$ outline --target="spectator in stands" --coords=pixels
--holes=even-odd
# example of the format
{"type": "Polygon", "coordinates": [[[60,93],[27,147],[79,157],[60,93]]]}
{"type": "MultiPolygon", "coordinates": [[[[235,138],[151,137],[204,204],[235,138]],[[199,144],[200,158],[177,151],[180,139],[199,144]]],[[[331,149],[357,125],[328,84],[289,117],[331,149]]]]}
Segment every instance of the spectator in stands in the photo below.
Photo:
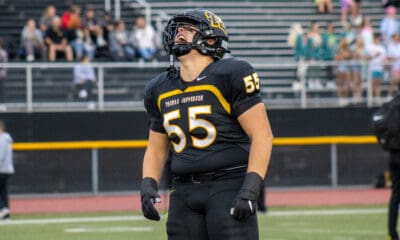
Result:
{"type": "Polygon", "coordinates": [[[322,59],[327,61],[331,61],[335,58],[334,57],[338,44],[338,40],[335,32],[335,28],[332,22],[328,22],[326,25],[326,29],[324,33],[322,35],[322,42],[321,46],[322,52],[322,59]]]}
{"type": "Polygon", "coordinates": [[[346,40],[347,39],[342,38],[340,41],[338,49],[334,57],[335,61],[338,61],[337,78],[337,92],[339,99],[339,104],[342,105],[346,105],[347,103],[347,99],[345,98],[349,97],[349,95],[351,87],[350,80],[350,66],[351,52],[348,44],[346,40]]]}
{"type": "Polygon", "coordinates": [[[351,49],[351,56],[352,60],[351,69],[351,88],[353,96],[353,99],[354,103],[359,103],[361,102],[362,92],[362,69],[363,71],[362,63],[366,58],[367,54],[366,50],[365,50],[362,38],[358,38],[355,43],[351,49]]]}
{"type": "Polygon", "coordinates": [[[291,27],[288,34],[287,43],[290,47],[294,48],[296,47],[296,43],[298,39],[299,36],[303,35],[304,31],[301,24],[299,23],[293,23],[291,26],[291,27]]]}
{"type": "Polygon", "coordinates": [[[370,17],[367,17],[367,16],[363,18],[362,27],[358,35],[358,38],[361,38],[363,41],[364,48],[366,51],[373,42],[373,29],[370,22],[370,17]]]}
{"type": "Polygon", "coordinates": [[[101,19],[99,24],[103,31],[103,36],[105,40],[108,40],[109,38],[109,34],[113,29],[113,25],[114,21],[110,12],[105,12],[102,19],[101,19]]]}
{"type": "Polygon", "coordinates": [[[66,58],[69,62],[73,60],[73,54],[71,46],[69,45],[68,44],[67,36],[64,30],[61,29],[61,21],[59,17],[54,17],[53,20],[52,26],[51,28],[47,30],[45,40],[49,50],[49,60],[51,61],[55,61],[56,59],[56,55],[60,52],[65,54],[66,58]]]}
{"type": "Polygon", "coordinates": [[[111,57],[115,60],[127,60],[125,59],[132,60],[135,56],[135,51],[133,47],[129,44],[128,39],[128,33],[126,29],[124,21],[120,20],[114,23],[114,30],[111,32],[110,37],[110,47],[111,57]]]}
{"type": "Polygon", "coordinates": [[[144,16],[138,16],[135,21],[135,25],[131,34],[130,39],[131,42],[137,52],[138,56],[142,59],[146,61],[150,61],[155,59],[155,55],[157,50],[156,41],[156,37],[157,37],[156,33],[154,29],[151,25],[146,25],[146,20],[144,16]]]}
{"type": "Polygon", "coordinates": [[[333,13],[333,6],[331,0],[316,0],[314,1],[317,6],[318,10],[318,13],[333,13]]]}
{"type": "Polygon", "coordinates": [[[36,57],[40,56],[41,57],[45,57],[46,53],[44,45],[44,42],[42,34],[39,29],[36,28],[36,24],[34,19],[29,19],[23,29],[21,35],[21,44],[23,48],[24,54],[22,55],[26,56],[26,60],[29,61],[33,61],[36,57]]]}
{"type": "Polygon", "coordinates": [[[73,18],[75,18],[76,21],[76,15],[78,15],[79,17],[80,11],[80,7],[77,5],[71,5],[68,10],[64,12],[61,18],[61,27],[63,30],[67,30],[68,29],[70,25],[71,17],[73,15],[75,15],[73,18]]]}
{"type": "Polygon", "coordinates": [[[56,8],[52,5],[48,5],[50,6],[47,6],[40,20],[40,29],[43,35],[44,35],[49,28],[51,28],[52,24],[52,20],[56,15],[56,8]]]}
{"type": "Polygon", "coordinates": [[[87,100],[88,101],[92,101],[94,100],[93,95],[93,87],[94,89],[96,83],[96,79],[94,69],[92,65],[90,63],[90,59],[87,55],[83,55],[81,58],[80,63],[75,65],[73,71],[74,80],[73,78],[74,92],[78,94],[79,99],[87,100]]]}
{"type": "MultiPolygon", "coordinates": [[[[337,49],[338,44],[338,40],[335,32],[335,28],[332,22],[328,22],[326,25],[326,29],[324,33],[322,35],[322,40],[321,49],[322,57],[321,55],[322,60],[327,61],[333,61],[334,59],[335,53],[337,49]]],[[[334,69],[332,65],[328,65],[326,69],[328,79],[334,79],[334,69]]]]}
{"type": "Polygon", "coordinates": [[[12,144],[13,140],[10,135],[10,134],[6,132],[6,127],[4,122],[0,119],[0,220],[5,220],[10,218],[9,196],[8,195],[8,180],[14,173],[13,157],[12,144]]]}
{"type": "Polygon", "coordinates": [[[386,58],[386,52],[384,46],[382,45],[381,36],[379,33],[375,33],[374,36],[374,41],[372,45],[368,48],[367,53],[367,58],[370,62],[369,68],[371,72],[369,74],[373,75],[372,76],[372,82],[373,94],[376,98],[380,98],[381,94],[381,82],[384,76],[384,66],[386,58]]]}
{"type": "MultiPolygon", "coordinates": [[[[0,103],[3,103],[4,101],[4,84],[7,78],[7,68],[0,68],[0,103]]],[[[2,38],[0,38],[0,63],[7,63],[8,61],[8,54],[6,50],[4,48],[4,42],[2,38]]],[[[0,110],[5,110],[4,107],[5,106],[1,106],[0,110]]]]}
{"type": "Polygon", "coordinates": [[[387,46],[390,42],[393,34],[398,33],[399,33],[399,23],[396,18],[396,8],[392,6],[389,6],[386,10],[386,15],[382,20],[380,26],[380,31],[382,38],[383,43],[387,46]]]}
{"type": "Polygon", "coordinates": [[[82,21],[80,15],[80,8],[76,6],[72,6],[69,12],[69,19],[67,23],[67,29],[66,29],[68,41],[73,48],[75,55],[75,57],[78,61],[85,53],[92,61],[94,58],[95,46],[92,42],[89,32],[82,29],[82,21]]]}
{"type": "Polygon", "coordinates": [[[304,34],[299,34],[297,37],[295,48],[295,55],[296,61],[303,60],[308,60],[312,59],[312,53],[313,39],[312,39],[308,37],[308,33],[302,33],[304,34]]]}
{"type": "Polygon", "coordinates": [[[353,12],[354,5],[355,5],[353,0],[341,0],[341,21],[342,25],[345,25],[348,21],[348,14],[353,12]]]}
{"type": "MultiPolygon", "coordinates": [[[[321,47],[322,43],[322,38],[321,34],[319,30],[319,24],[315,21],[311,21],[310,30],[309,28],[308,34],[308,38],[311,39],[311,59],[309,60],[320,60],[322,56],[322,51],[321,47]]],[[[307,74],[308,82],[310,89],[322,89],[322,85],[320,77],[321,67],[317,65],[309,65],[309,66],[307,70],[307,74]]]]}
{"type": "Polygon", "coordinates": [[[388,92],[388,100],[392,98],[393,96],[393,92],[396,90],[397,86],[400,82],[400,34],[396,32],[393,36],[392,42],[389,44],[387,54],[388,59],[391,63],[391,73],[390,71],[391,81],[390,86],[388,92]]]}
{"type": "Polygon", "coordinates": [[[83,26],[85,30],[90,37],[95,46],[97,53],[95,54],[100,55],[104,55],[105,53],[103,52],[108,51],[108,44],[108,42],[107,44],[108,38],[104,35],[104,30],[100,24],[100,22],[97,18],[96,15],[95,10],[92,6],[87,6],[84,17],[83,18],[83,26]]]}

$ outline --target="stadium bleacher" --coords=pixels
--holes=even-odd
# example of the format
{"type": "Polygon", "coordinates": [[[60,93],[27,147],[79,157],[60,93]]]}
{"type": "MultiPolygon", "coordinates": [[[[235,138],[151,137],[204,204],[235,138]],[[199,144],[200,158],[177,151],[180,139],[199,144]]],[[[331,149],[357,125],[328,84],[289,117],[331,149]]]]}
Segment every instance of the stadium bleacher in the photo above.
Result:
{"type": "MultiPolygon", "coordinates": [[[[294,62],[293,50],[286,43],[288,31],[292,23],[297,22],[302,24],[307,29],[311,20],[318,20],[322,29],[328,21],[332,21],[339,34],[341,29],[340,20],[340,7],[338,2],[334,3],[334,14],[326,15],[317,14],[315,4],[310,0],[301,0],[279,1],[275,0],[261,1],[166,1],[151,0],[147,1],[151,6],[153,23],[161,15],[170,15],[188,8],[199,7],[211,9],[220,15],[228,27],[230,35],[230,46],[233,56],[245,59],[252,63],[261,66],[266,63],[293,63],[286,65],[257,68],[263,82],[264,88],[263,92],[267,98],[292,98],[299,94],[292,90],[292,84],[296,75],[296,66],[294,62]]],[[[89,2],[84,0],[68,1],[42,0],[0,0],[0,34],[9,44],[10,55],[15,56],[18,46],[19,35],[27,19],[32,18],[39,20],[46,6],[51,4],[56,6],[59,16],[67,9],[69,4],[74,3],[84,8],[89,2]]],[[[65,100],[66,94],[70,88],[72,73],[67,69],[49,70],[43,69],[34,69],[34,99],[41,101],[60,101],[65,100]]],[[[141,74],[141,70],[121,71],[117,74],[105,73],[105,86],[110,88],[110,100],[139,100],[141,95],[137,93],[137,89],[144,87],[137,82],[144,82],[164,68],[159,68],[148,74],[141,74]],[[122,94],[111,94],[113,92],[122,94]]],[[[15,69],[10,69],[9,74],[10,80],[6,84],[7,94],[6,98],[13,102],[24,99],[25,72],[15,69]]],[[[363,1],[363,13],[371,17],[373,25],[376,29],[383,15],[383,10],[380,1],[363,1]]],[[[134,1],[121,1],[121,18],[127,22],[128,30],[132,26],[134,18],[134,9],[140,6],[134,1]]],[[[104,0],[92,0],[89,4],[94,7],[100,16],[104,11],[104,0]]],[[[326,96],[333,96],[336,92],[329,89],[326,96]]]]}

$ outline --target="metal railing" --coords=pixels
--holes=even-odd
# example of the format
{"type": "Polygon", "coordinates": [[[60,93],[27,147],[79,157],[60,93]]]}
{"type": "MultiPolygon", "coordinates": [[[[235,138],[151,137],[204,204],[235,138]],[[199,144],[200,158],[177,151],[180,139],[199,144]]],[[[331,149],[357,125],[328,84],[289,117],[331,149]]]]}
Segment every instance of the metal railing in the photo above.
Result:
{"type": "MultiPolygon", "coordinates": [[[[56,151],[67,150],[71,151],[76,150],[91,150],[90,158],[91,180],[91,190],[93,194],[99,193],[99,150],[104,149],[144,149],[147,145],[147,140],[126,140],[124,141],[88,141],[66,142],[49,142],[27,143],[14,143],[13,147],[14,151],[56,151]]],[[[330,172],[331,180],[330,187],[334,188],[338,187],[339,178],[338,167],[338,150],[337,145],[344,144],[376,144],[378,140],[373,136],[324,136],[322,137],[297,137],[275,138],[274,141],[274,146],[293,146],[316,145],[330,145],[330,172]]]]}
{"type": "MultiPolygon", "coordinates": [[[[339,63],[335,62],[288,62],[286,63],[254,63],[253,65],[259,74],[263,86],[261,90],[262,96],[268,108],[344,107],[337,96],[337,76],[326,77],[327,68],[336,69],[339,63]],[[309,73],[311,68],[319,72],[318,81],[324,82],[323,86],[317,89],[311,87],[312,78],[309,73]],[[284,74],[285,79],[279,77],[284,74]]],[[[46,111],[88,111],[87,103],[80,101],[74,101],[66,97],[51,97],[57,93],[67,95],[72,83],[72,77],[73,67],[78,63],[41,63],[1,63],[0,68],[8,69],[8,79],[6,83],[6,96],[5,103],[0,103],[0,111],[21,112],[46,111]]],[[[133,110],[140,111],[144,110],[142,100],[144,88],[148,81],[166,69],[168,62],[160,62],[144,63],[138,62],[110,62],[106,63],[92,63],[97,75],[96,101],[90,110],[104,111],[111,110],[133,110]]],[[[362,91],[362,96],[357,100],[357,104],[368,107],[376,106],[382,104],[386,98],[384,93],[382,98],[373,98],[372,80],[368,63],[364,62],[359,64],[363,68],[362,91]]],[[[383,90],[388,88],[390,79],[383,79],[383,90]]],[[[351,103],[351,96],[345,100],[351,103]]]]}

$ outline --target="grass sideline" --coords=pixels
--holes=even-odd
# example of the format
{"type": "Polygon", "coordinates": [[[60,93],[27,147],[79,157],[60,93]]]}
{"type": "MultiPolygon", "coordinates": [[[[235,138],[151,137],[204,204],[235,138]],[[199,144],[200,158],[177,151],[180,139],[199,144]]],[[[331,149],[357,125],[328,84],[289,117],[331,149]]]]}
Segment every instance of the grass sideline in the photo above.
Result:
{"type": "MultiPolygon", "coordinates": [[[[386,206],[339,206],[341,207],[273,208],[265,215],[259,215],[260,240],[374,240],[386,238],[387,213],[386,206]]],[[[0,240],[64,240],[68,239],[89,240],[121,240],[132,239],[163,240],[167,239],[165,232],[165,225],[166,213],[160,222],[145,221],[137,212],[133,214],[125,212],[117,212],[113,213],[64,214],[30,215],[16,215],[10,222],[0,223],[0,240]]]]}

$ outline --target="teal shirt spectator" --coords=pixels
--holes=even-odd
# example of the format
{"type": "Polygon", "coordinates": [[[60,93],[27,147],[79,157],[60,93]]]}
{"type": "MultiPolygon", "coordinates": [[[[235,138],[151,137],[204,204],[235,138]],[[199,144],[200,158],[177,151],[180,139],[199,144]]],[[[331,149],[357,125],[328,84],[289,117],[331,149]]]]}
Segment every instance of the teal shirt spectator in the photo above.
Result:
{"type": "Polygon", "coordinates": [[[337,49],[338,41],[336,34],[332,33],[323,33],[322,36],[321,55],[321,60],[330,61],[334,59],[334,56],[337,49]]]}
{"type": "Polygon", "coordinates": [[[313,42],[313,39],[307,37],[307,34],[299,34],[297,37],[295,48],[295,60],[298,61],[301,59],[308,60],[315,59],[316,55],[316,53],[313,42]]]}

